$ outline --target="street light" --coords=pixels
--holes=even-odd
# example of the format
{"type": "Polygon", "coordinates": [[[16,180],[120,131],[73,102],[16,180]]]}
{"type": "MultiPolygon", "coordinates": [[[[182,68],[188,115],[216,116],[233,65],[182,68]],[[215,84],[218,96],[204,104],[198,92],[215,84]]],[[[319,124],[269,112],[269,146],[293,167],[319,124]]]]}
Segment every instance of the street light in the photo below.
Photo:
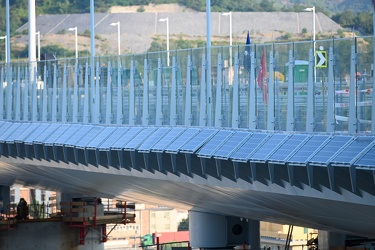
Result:
{"type": "Polygon", "coordinates": [[[232,12],[230,11],[231,12],[223,13],[221,14],[224,16],[229,16],[229,25],[230,41],[230,51],[229,51],[230,53],[229,58],[230,56],[229,61],[229,68],[230,72],[228,72],[229,74],[229,80],[230,84],[232,81],[232,77],[230,76],[232,76],[231,72],[232,64],[232,12]]]}
{"type": "Polygon", "coordinates": [[[229,20],[230,22],[229,24],[230,28],[229,26],[230,38],[230,46],[232,46],[232,12],[230,11],[231,12],[223,13],[221,14],[224,16],[229,16],[229,20]]]}
{"type": "Polygon", "coordinates": [[[120,55],[120,22],[115,22],[117,23],[112,23],[109,25],[113,26],[117,26],[118,30],[117,35],[118,35],[117,40],[118,38],[118,55],[120,55]]]}
{"type": "Polygon", "coordinates": [[[37,40],[38,54],[38,61],[40,61],[40,31],[38,31],[37,33],[36,31],[37,40]]]}
{"type": "Polygon", "coordinates": [[[6,36],[2,36],[1,35],[0,40],[4,40],[5,42],[5,62],[7,63],[8,62],[7,57],[7,36],[5,35],[6,36]]]}
{"type": "Polygon", "coordinates": [[[167,16],[166,18],[162,18],[158,20],[161,22],[166,22],[167,28],[167,66],[169,66],[169,20],[167,16]]]}
{"type": "Polygon", "coordinates": [[[304,11],[308,11],[311,12],[312,10],[313,16],[313,32],[312,30],[313,36],[313,40],[315,43],[315,6],[314,6],[310,8],[305,8],[304,11]]]}
{"type": "MultiPolygon", "coordinates": [[[[315,49],[316,39],[315,22],[315,6],[312,7],[303,9],[305,10],[303,11],[307,11],[312,12],[313,16],[313,31],[312,29],[313,37],[313,55],[315,59],[315,52],[316,54],[315,49]]],[[[316,81],[316,72],[315,61],[314,64],[314,84],[316,81]]]]}
{"type": "Polygon", "coordinates": [[[78,58],[78,48],[77,33],[77,27],[73,27],[75,28],[69,28],[68,31],[74,31],[75,33],[75,56],[77,60],[78,58]]]}

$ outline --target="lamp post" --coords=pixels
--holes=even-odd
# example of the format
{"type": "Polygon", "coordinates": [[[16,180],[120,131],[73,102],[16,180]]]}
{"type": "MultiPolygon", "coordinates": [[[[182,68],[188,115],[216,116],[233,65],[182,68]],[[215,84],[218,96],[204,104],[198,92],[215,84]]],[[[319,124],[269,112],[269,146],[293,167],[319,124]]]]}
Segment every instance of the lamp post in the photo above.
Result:
{"type": "Polygon", "coordinates": [[[230,21],[229,25],[230,41],[230,46],[232,46],[232,12],[230,11],[231,12],[223,13],[221,14],[224,16],[229,16],[229,21],[230,21]]]}
{"type": "Polygon", "coordinates": [[[164,22],[166,22],[167,28],[167,66],[169,66],[169,21],[168,17],[164,18],[159,19],[159,21],[164,22]]]}
{"type": "Polygon", "coordinates": [[[230,42],[229,59],[229,81],[231,84],[232,80],[232,76],[231,72],[232,64],[232,12],[230,11],[231,12],[223,13],[221,14],[224,16],[229,16],[229,28],[230,38],[230,42]]]}
{"type": "Polygon", "coordinates": [[[120,55],[120,22],[115,22],[117,23],[112,23],[109,25],[113,26],[117,26],[118,30],[117,34],[118,46],[118,55],[120,55]]]}
{"type": "MultiPolygon", "coordinates": [[[[312,41],[313,39],[313,55],[315,59],[315,49],[316,39],[315,22],[315,6],[312,7],[306,8],[303,10],[306,11],[312,12],[313,16],[312,22],[313,28],[312,32],[313,36],[312,41]]],[[[316,72],[315,61],[314,64],[314,84],[316,81],[316,72]]]]}
{"type": "Polygon", "coordinates": [[[7,50],[7,36],[5,35],[6,36],[2,36],[1,35],[0,40],[4,40],[5,42],[5,63],[8,63],[7,50]]]}
{"type": "Polygon", "coordinates": [[[75,58],[78,59],[78,47],[77,32],[77,27],[73,27],[75,28],[69,28],[68,31],[74,31],[75,33],[75,58]]]}
{"type": "Polygon", "coordinates": [[[37,45],[38,51],[37,49],[38,53],[37,56],[38,54],[38,60],[36,61],[40,61],[40,31],[38,31],[37,33],[36,31],[37,41],[37,45]]]}

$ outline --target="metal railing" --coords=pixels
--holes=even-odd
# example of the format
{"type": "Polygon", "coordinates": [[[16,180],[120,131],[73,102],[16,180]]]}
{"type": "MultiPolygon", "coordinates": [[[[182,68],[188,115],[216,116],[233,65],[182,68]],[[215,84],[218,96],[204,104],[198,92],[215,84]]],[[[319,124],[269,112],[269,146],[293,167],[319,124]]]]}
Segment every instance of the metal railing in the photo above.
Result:
{"type": "Polygon", "coordinates": [[[265,44],[252,44],[249,49],[244,45],[228,47],[212,47],[209,60],[205,59],[206,49],[202,48],[119,56],[71,59],[62,59],[29,63],[15,62],[1,65],[0,79],[3,84],[0,90],[0,120],[58,122],[67,123],[91,123],[168,126],[212,126],[216,127],[289,131],[326,132],[374,133],[373,94],[373,37],[357,37],[348,39],[333,39],[316,41],[315,50],[313,41],[265,44]],[[167,67],[168,55],[171,63],[167,67]],[[211,65],[211,70],[207,71],[207,65],[211,65]]]}

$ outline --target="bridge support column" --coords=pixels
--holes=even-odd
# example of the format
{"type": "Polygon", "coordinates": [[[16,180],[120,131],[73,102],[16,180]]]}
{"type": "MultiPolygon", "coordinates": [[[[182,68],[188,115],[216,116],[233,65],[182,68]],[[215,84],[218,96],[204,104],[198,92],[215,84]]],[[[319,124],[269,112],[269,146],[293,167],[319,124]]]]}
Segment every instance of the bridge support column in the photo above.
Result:
{"type": "Polygon", "coordinates": [[[10,196],[10,186],[6,186],[0,185],[0,214],[6,214],[9,212],[10,196]]]}
{"type": "Polygon", "coordinates": [[[323,231],[319,230],[318,235],[318,248],[321,249],[326,249],[328,250],[333,249],[339,247],[345,247],[346,234],[335,233],[327,231],[323,231]]]}
{"type": "Polygon", "coordinates": [[[196,248],[218,248],[225,247],[227,243],[226,228],[226,217],[222,215],[212,214],[194,211],[189,211],[189,227],[190,241],[191,247],[196,248]]]}
{"type": "Polygon", "coordinates": [[[260,243],[260,221],[252,220],[249,219],[248,222],[248,228],[247,241],[246,241],[251,247],[251,249],[259,249],[261,248],[260,243]]]}
{"type": "Polygon", "coordinates": [[[260,222],[252,220],[236,217],[232,217],[195,211],[189,211],[189,223],[190,243],[193,248],[220,248],[238,246],[250,245],[252,249],[260,249],[260,222]]]}

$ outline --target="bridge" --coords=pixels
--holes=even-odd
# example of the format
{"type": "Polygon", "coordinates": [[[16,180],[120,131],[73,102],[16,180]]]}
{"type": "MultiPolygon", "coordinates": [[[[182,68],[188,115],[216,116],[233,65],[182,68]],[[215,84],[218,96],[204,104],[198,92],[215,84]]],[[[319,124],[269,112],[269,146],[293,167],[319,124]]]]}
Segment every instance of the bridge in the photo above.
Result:
{"type": "Polygon", "coordinates": [[[340,235],[355,235],[371,238],[375,237],[375,218],[373,214],[375,203],[375,152],[373,86],[373,37],[358,37],[348,39],[334,39],[305,42],[258,44],[228,47],[212,47],[210,53],[203,48],[108,57],[94,57],[35,62],[31,63],[17,62],[1,65],[0,112],[0,183],[4,186],[19,184],[70,194],[126,199],[137,202],[162,204],[166,206],[190,210],[191,231],[191,240],[199,247],[222,247],[243,240],[243,233],[229,233],[224,239],[216,238],[224,233],[217,226],[242,224],[248,235],[259,220],[308,227],[340,235]],[[203,238],[197,234],[208,231],[203,238]]]}

